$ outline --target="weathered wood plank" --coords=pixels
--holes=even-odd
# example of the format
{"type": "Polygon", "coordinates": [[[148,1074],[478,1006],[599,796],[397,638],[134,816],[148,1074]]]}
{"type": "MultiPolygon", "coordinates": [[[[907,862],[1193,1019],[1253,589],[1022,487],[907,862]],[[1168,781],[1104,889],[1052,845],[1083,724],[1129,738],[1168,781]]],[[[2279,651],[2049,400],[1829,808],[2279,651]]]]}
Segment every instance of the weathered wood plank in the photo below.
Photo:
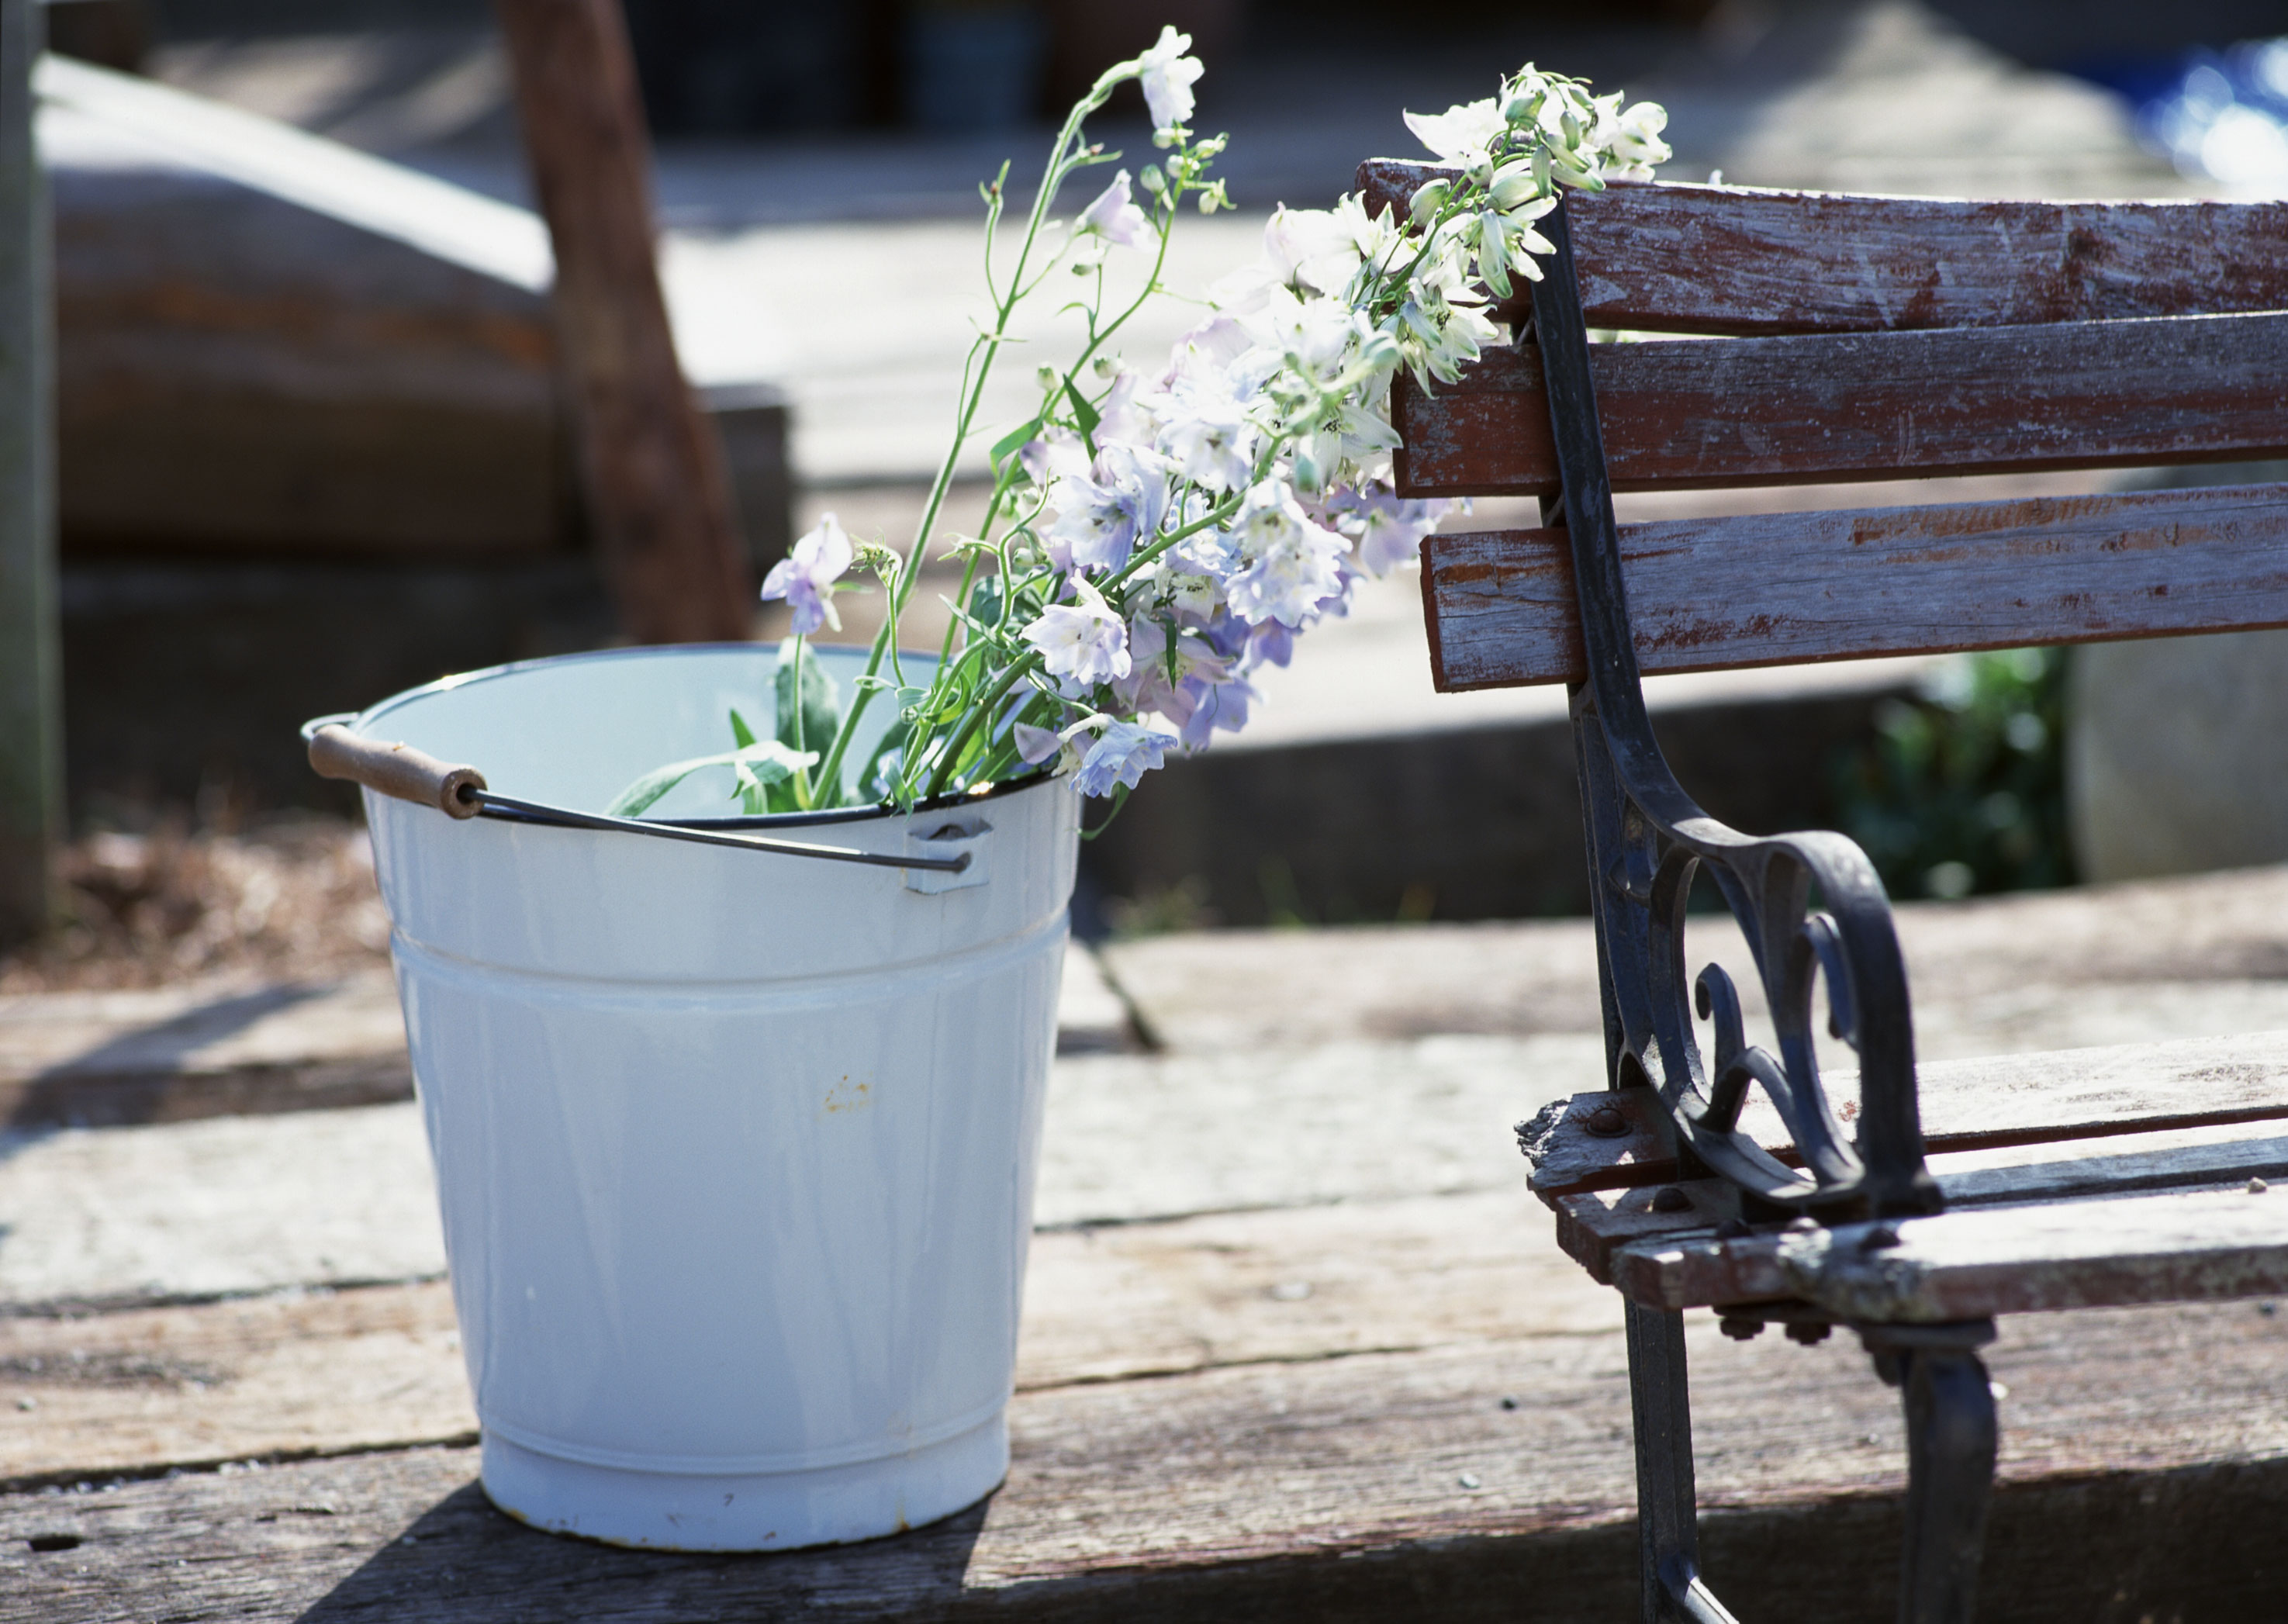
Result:
{"type": "MultiPolygon", "coordinates": [[[[157,1614],[433,1623],[474,1619],[731,1620],[822,1613],[854,1619],[1250,1617],[1364,1620],[1434,1610],[1440,1617],[1513,1618],[1521,1591],[1542,1619],[1608,1619],[1626,1613],[1634,1594],[1626,1390],[1617,1336],[1213,1370],[1163,1381],[1092,1383],[1021,1395],[1013,1410],[1015,1458],[1008,1485],[981,1509],[895,1541],[761,1560],[622,1551],[532,1533],[489,1510],[473,1487],[473,1451],[419,1450],[0,1501],[0,1620],[126,1620],[157,1614]]],[[[2288,1500],[2288,1406],[2280,1401],[2288,1321],[2241,1306],[2012,1322],[1990,1358],[2003,1402],[2001,1483],[1983,1593],[2014,1620],[2080,1620],[2132,1605],[2161,1616],[2262,1616],[2272,1593],[2270,1533],[2288,1500]]],[[[1705,1553],[1720,1592],[1745,1615],[1777,1620],[1883,1616],[1890,1607],[1901,1467],[1895,1403],[1847,1337],[1806,1350],[1772,1337],[1736,1349],[1701,1320],[1691,1330],[1705,1553]]]]}
{"type": "MultiPolygon", "coordinates": [[[[1599,195],[1569,194],[1568,207],[1588,321],[1595,326],[1715,334],[1875,330],[2023,324],[2288,308],[2288,265],[2278,246],[2288,235],[2288,204],[2202,202],[2062,202],[1882,197],[1664,184],[1618,183],[1599,195]]],[[[1376,159],[1360,168],[1357,183],[1371,207],[1403,204],[1434,166],[1376,159]]]]}
{"type": "Polygon", "coordinates": [[[189,986],[147,992],[73,993],[0,996],[0,1125],[20,1129],[47,1124],[102,1126],[367,1105],[412,1097],[412,1081],[393,981],[385,970],[333,983],[189,986]]]}
{"type": "Polygon", "coordinates": [[[2288,1294],[2288,1193],[2259,1184],[2245,1188],[1964,1209],[1927,1217],[1718,1239],[1651,1240],[1622,1247],[1609,1260],[1612,1282],[1637,1302],[1673,1308],[1799,1296],[1851,1320],[1935,1322],[2002,1314],[2288,1294]]]}
{"type": "Polygon", "coordinates": [[[0,951],[43,933],[55,919],[58,899],[52,864],[64,831],[60,663],[53,478],[55,424],[49,199],[33,134],[30,72],[45,23],[33,0],[0,0],[0,951]]]}
{"type": "MultiPolygon", "coordinates": [[[[2288,1034],[2273,1033],[1923,1064],[1918,1069],[1919,1114],[1930,1153],[2104,1139],[2117,1136],[2288,1120],[2288,1034]]],[[[1535,1167],[1530,1186],[1546,1200],[1583,1191],[1662,1182],[1674,1176],[1675,1163],[1657,1136],[1653,1105],[1642,1090],[1580,1093],[1546,1106],[1521,1134],[1535,1167]]],[[[1785,1157],[1791,1137],[1771,1104],[1760,1092],[1752,1094],[1740,1124],[1760,1145],[1785,1157]]],[[[1855,1073],[1839,1070],[1825,1077],[1829,1095],[1846,1125],[1858,1116],[1855,1073]]]]}
{"type": "MultiPolygon", "coordinates": [[[[1032,1243],[1016,1380],[1021,1391],[1259,1364],[1617,1332],[1621,1304],[1548,1243],[1542,1217],[1522,1187],[1482,1194],[1212,1216],[1167,1223],[1044,1233],[1032,1243]]],[[[0,1317],[0,1486],[103,1477],[251,1457],[288,1458],[473,1439],[475,1427],[448,1286],[432,1282],[90,1315],[0,1317]]]]}
{"type": "MultiPolygon", "coordinates": [[[[1592,368],[1609,473],[1615,490],[1690,489],[2278,457],[2288,453],[2288,419],[2276,383],[2288,365],[2288,315],[2255,314],[2017,328],[1592,345],[1592,368]]],[[[1392,416],[1405,442],[1394,456],[1398,489],[1410,495],[1549,495],[1559,484],[1537,350],[1529,345],[1488,351],[1458,383],[1426,394],[1404,378],[1394,388],[1392,416]]]]}
{"type": "MultiPolygon", "coordinates": [[[[1640,666],[1646,675],[1831,660],[2288,625],[2288,487],[2259,486],[1781,515],[1739,515],[1623,527],[1623,567],[1640,666]]],[[[1570,557],[1561,530],[1459,532],[1425,543],[1423,584],[1435,684],[1444,692],[1577,679],[1584,670],[1570,557]]]]}
{"type": "MultiPolygon", "coordinates": [[[[2224,1009],[2200,1010],[2204,999],[2245,994],[2252,1018],[2239,1029],[2288,1028],[2288,866],[1897,907],[1896,926],[1911,971],[1919,1054],[1934,1060],[2228,1031],[2163,1023],[2219,1018],[2224,1009]],[[2108,1014],[2151,1021],[2160,1029],[2111,1037],[2108,1014]]],[[[1598,1034],[1600,1026],[1593,930],[1586,918],[1347,927],[1339,931],[1223,931],[1148,937],[1106,945],[1102,956],[1158,1042],[1173,1053],[1228,1053],[1464,1033],[1491,1034],[1598,1034]]],[[[1723,963],[1756,1017],[1763,1007],[1752,962],[1728,916],[1694,919],[1686,944],[1692,964],[1723,963]]]]}
{"type": "Polygon", "coordinates": [[[753,582],[735,537],[728,479],[720,447],[700,414],[676,354],[655,259],[647,137],[624,16],[612,0],[495,0],[514,75],[520,128],[557,264],[552,297],[598,549],[629,634],[640,642],[738,640],[749,635],[753,582]]]}

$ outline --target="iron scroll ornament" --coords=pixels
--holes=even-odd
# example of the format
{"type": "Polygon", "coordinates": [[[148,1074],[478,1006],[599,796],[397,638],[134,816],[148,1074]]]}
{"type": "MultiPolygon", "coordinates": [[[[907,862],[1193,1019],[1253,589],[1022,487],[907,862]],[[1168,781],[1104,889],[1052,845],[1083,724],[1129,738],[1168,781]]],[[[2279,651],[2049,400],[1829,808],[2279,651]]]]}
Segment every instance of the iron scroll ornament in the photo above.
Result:
{"type": "Polygon", "coordinates": [[[1688,1171],[1696,1163],[1738,1188],[1750,1208],[1809,1214],[1829,1223],[1936,1213],[1943,1203],[1924,1162],[1907,982],[1887,894],[1867,856],[1844,835],[1817,830],[1764,838],[1743,835],[1705,813],[1677,783],[1649,727],[1626,607],[1617,535],[1566,210],[1562,203],[1538,224],[1554,248],[1543,277],[1530,284],[1532,337],[1538,345],[1562,490],[1557,514],[1570,540],[1587,677],[1571,688],[1613,1086],[1648,1085],[1657,1092],[1688,1171]],[[1739,998],[1725,972],[1712,963],[1688,985],[1684,939],[1687,900],[1700,868],[1707,869],[1750,944],[1771,1015],[1779,1052],[1745,1043],[1739,998]],[[1811,1029],[1814,991],[1825,979],[1831,1031],[1859,1055],[1860,1108],[1855,1139],[1847,1139],[1822,1086],[1811,1029]],[[1789,1168],[1737,1127],[1750,1089],[1761,1087],[1785,1121],[1804,1168],[1789,1168]],[[1694,1007],[1713,1027],[1713,1066],[1704,1061],[1695,1032],[1694,1007]],[[1810,909],[1814,886],[1824,908],[1810,909]]]}

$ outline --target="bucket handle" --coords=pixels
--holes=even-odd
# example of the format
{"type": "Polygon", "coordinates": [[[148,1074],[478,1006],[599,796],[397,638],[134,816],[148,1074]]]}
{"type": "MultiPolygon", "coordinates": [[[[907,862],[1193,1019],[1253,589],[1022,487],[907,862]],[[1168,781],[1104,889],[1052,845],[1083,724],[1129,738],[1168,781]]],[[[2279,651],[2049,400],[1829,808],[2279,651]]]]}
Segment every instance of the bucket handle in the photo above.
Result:
{"type": "Polygon", "coordinates": [[[481,772],[473,766],[448,764],[409,745],[361,738],[345,725],[356,713],[339,713],[313,719],[301,727],[312,767],[320,776],[354,782],[384,795],[438,810],[458,820],[484,816],[558,826],[632,833],[703,844],[731,846],[788,855],[878,867],[960,874],[970,868],[973,854],[965,852],[948,857],[902,855],[719,832],[554,807],[490,791],[481,772]]]}

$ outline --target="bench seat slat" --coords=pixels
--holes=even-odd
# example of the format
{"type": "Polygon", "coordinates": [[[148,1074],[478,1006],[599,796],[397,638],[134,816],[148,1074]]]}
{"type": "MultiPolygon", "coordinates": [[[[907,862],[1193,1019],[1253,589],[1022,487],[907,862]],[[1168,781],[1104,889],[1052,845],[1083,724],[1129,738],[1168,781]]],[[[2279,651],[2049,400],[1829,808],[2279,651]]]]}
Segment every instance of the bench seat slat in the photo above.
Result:
{"type": "MultiPolygon", "coordinates": [[[[2273,1124],[2258,1123],[2163,1133],[2141,1133],[1996,1153],[1938,1154],[1932,1168],[1950,1209],[2204,1187],[2244,1186],[2251,1176],[2274,1183],[2288,1182],[2288,1137],[2273,1124]],[[1967,1160],[1984,1161],[1997,1156],[2007,1159],[1976,1167],[1949,1166],[1967,1160]]],[[[1552,1200],[1560,1247],[1601,1283],[1610,1284],[1612,1256],[1625,1245],[1711,1230],[1735,1210],[1728,1186],[1714,1178],[1578,1192],[1552,1200]],[[1654,1205],[1656,1194],[1671,1188],[1683,1193],[1683,1205],[1670,1197],[1664,1208],[1654,1205]]]]}
{"type": "Polygon", "coordinates": [[[1640,1241],[1620,1248],[1611,1258],[1612,1283],[1637,1303],[1672,1309],[1799,1297],[1848,1319],[1926,1322],[1974,1319],[1996,1314],[2288,1294],[2288,1190],[2234,1189],[1970,1209],[1892,1223],[1896,1245],[1868,1245],[1874,1225],[1861,1224],[1800,1232],[1761,1232],[1727,1241],[1706,1238],[1640,1241]]]}
{"type": "MultiPolygon", "coordinates": [[[[1590,353],[1609,476],[1615,490],[1712,488],[1960,473],[2130,466],[2287,456],[2288,313],[2077,323],[2052,327],[1596,345],[1590,353]]],[[[1405,495],[1551,495],[1560,486],[1537,350],[1529,345],[1487,352],[1459,382],[1426,395],[1405,380],[1394,391],[1394,419],[1405,442],[1395,459],[1397,488],[1405,495]]]]}
{"type": "MultiPolygon", "coordinates": [[[[2256,486],[1788,514],[1723,516],[1622,527],[1624,572],[1639,664],[1647,675],[1834,659],[1906,654],[2288,625],[2288,486],[2256,486]]],[[[1423,585],[1435,685],[1443,692],[1577,680],[1585,671],[1571,564],[1561,530],[1458,532],[1431,536],[1423,551],[1423,585]]]]}
{"type": "MultiPolygon", "coordinates": [[[[2228,1124],[2288,1121],[2288,1033],[2270,1033],[1920,1064],[1918,1080],[1923,1131],[1931,1153],[2043,1145],[2228,1124]]],[[[1649,1126],[1648,1090],[1583,1093],[1546,1112],[1527,1149],[1536,1163],[1530,1187],[1547,1202],[1576,1192],[1656,1184],[1673,1178],[1677,1168],[1649,1126]],[[1607,1105],[1620,1110],[1628,1131],[1607,1138],[1586,1131],[1591,1114],[1607,1105]]],[[[1741,1117],[1742,1127],[1768,1150],[1788,1153],[1791,1137],[1768,1101],[1757,1091],[1741,1117]]],[[[1847,1128],[1857,1113],[1855,1077],[1839,1070],[1826,1079],[1847,1128]]]]}
{"type": "MultiPolygon", "coordinates": [[[[1599,195],[1569,194],[1568,204],[1587,321],[1594,326],[1710,334],[1865,331],[2023,324],[2288,308],[2288,262],[2277,247],[2288,235],[2288,203],[2196,202],[2005,202],[1887,197],[1618,182],[1599,195]]],[[[1372,209],[1404,203],[1420,184],[1442,171],[1430,165],[1378,159],[1361,167],[1357,182],[1372,209]]]]}

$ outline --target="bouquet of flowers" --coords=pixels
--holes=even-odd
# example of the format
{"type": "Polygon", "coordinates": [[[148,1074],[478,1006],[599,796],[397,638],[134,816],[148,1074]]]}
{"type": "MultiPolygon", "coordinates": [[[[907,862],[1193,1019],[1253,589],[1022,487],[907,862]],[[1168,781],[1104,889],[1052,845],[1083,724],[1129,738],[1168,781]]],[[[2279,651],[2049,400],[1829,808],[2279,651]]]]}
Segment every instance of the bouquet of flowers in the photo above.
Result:
{"type": "Polygon", "coordinates": [[[1406,122],[1450,173],[1417,191],[1403,218],[1347,195],[1330,210],[1279,209],[1269,220],[1260,262],[1210,289],[1205,315],[1156,369],[1133,369],[1116,347],[1124,329],[1162,286],[1171,237],[1188,198],[1204,214],[1230,205],[1211,169],[1227,141],[1190,129],[1202,64],[1172,28],[1149,51],[1102,74],[1061,128],[1011,264],[994,263],[1008,170],[981,188],[987,220],[986,278],[994,316],[968,354],[953,437],[907,551],[851,539],[830,515],[770,571],[761,595],[790,604],[793,634],[782,648],[769,735],[732,713],[732,751],[663,768],[632,785],[611,810],[634,816],[694,770],[727,766],[748,813],[871,804],[904,808],[1048,769],[1118,804],[1146,772],[1248,721],[1257,669],[1288,663],[1296,636],[1346,607],[1355,582],[1410,558],[1447,504],[1400,499],[1391,490],[1389,390],[1402,367],[1426,390],[1448,382],[1504,332],[1487,312],[1552,249],[1534,228],[1565,187],[1600,190],[1606,178],[1644,178],[1665,157],[1663,109],[1529,66],[1501,81],[1496,96],[1406,122]],[[926,667],[901,654],[897,635],[985,392],[1020,305],[1061,268],[1076,273],[1084,342],[1068,364],[1037,368],[1038,409],[990,445],[991,490],[980,531],[941,544],[962,568],[941,648],[926,667]],[[1121,166],[1068,225],[1052,214],[1068,180],[1121,159],[1086,139],[1085,122],[1128,81],[1140,83],[1162,156],[1133,173],[1121,166]],[[878,580],[888,616],[846,701],[808,651],[809,638],[840,624],[833,599],[854,566],[878,580]],[[1151,270],[1134,298],[1109,298],[1104,265],[1116,253],[1148,256],[1151,270]],[[850,759],[860,718],[875,704],[896,709],[861,763],[850,759]]]}

